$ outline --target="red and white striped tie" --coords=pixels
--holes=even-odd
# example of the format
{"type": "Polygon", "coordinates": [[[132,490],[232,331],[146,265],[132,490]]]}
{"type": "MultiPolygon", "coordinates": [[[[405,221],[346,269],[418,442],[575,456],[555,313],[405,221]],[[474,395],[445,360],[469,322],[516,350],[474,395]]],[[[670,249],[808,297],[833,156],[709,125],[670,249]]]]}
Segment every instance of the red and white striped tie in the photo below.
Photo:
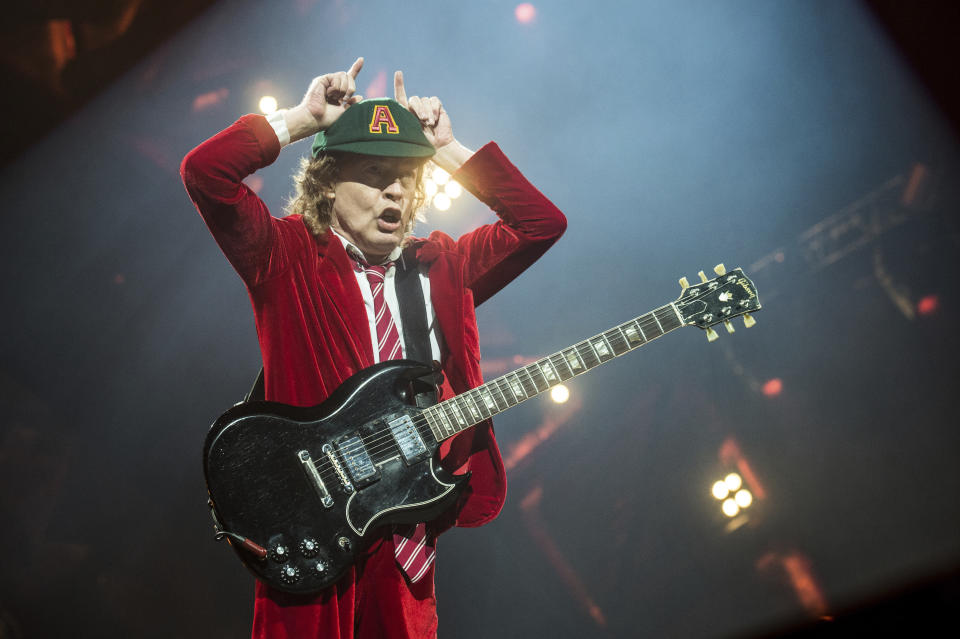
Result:
{"type": "MultiPolygon", "coordinates": [[[[383,293],[386,270],[392,266],[392,262],[383,265],[373,266],[363,260],[357,259],[358,265],[365,272],[372,291],[378,344],[379,358],[381,362],[402,357],[402,349],[398,330],[383,293]]],[[[398,528],[393,536],[396,560],[411,582],[415,583],[425,575],[435,558],[435,540],[429,536],[424,523],[398,528]]]]}

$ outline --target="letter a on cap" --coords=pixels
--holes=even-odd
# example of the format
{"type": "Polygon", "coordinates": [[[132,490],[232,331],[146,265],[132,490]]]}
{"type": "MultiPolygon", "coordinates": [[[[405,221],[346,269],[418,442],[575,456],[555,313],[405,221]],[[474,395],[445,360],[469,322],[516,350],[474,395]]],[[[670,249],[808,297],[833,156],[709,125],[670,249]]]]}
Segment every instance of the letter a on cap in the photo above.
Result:
{"type": "Polygon", "coordinates": [[[393,134],[399,134],[399,129],[388,105],[376,105],[370,122],[369,129],[370,133],[384,133],[383,127],[386,126],[386,133],[393,134]]]}

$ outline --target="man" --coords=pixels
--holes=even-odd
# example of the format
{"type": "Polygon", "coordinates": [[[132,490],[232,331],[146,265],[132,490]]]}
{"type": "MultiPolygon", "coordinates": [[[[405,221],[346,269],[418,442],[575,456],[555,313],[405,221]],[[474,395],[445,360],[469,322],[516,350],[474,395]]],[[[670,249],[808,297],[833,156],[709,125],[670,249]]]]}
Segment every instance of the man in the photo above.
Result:
{"type": "MultiPolygon", "coordinates": [[[[189,194],[214,237],[248,288],[263,356],[266,399],[301,406],[318,405],[349,376],[379,361],[404,355],[412,346],[404,343],[394,282],[397,263],[414,263],[420,274],[430,342],[421,346],[443,365],[443,399],[482,384],[474,308],[516,277],[561,236],[566,218],[515,169],[492,142],[475,153],[455,139],[448,116],[438,98],[406,98],[401,72],[395,75],[395,100],[362,100],[355,92],[355,80],[364,62],[360,57],[348,71],[315,77],[300,105],[267,117],[248,115],[187,154],[180,170],[189,194]],[[410,237],[423,167],[429,157],[498,214],[500,221],[478,228],[456,240],[436,231],[424,240],[410,237]],[[247,175],[273,162],[285,144],[315,135],[311,156],[298,179],[298,195],[287,218],[273,218],[262,201],[241,182],[247,175]]],[[[460,501],[441,517],[411,532],[412,542],[387,530],[337,584],[316,596],[288,595],[257,582],[253,630],[254,638],[416,638],[436,636],[432,549],[437,535],[451,526],[479,526],[493,519],[502,508],[506,487],[503,465],[489,421],[444,442],[440,452],[443,467],[457,473],[473,473],[460,501]]]]}

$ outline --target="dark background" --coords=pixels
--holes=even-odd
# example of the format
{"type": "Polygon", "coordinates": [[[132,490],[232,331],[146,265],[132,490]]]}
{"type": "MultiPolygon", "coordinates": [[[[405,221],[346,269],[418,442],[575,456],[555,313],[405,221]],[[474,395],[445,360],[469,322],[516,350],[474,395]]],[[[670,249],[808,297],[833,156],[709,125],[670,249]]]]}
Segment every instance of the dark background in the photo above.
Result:
{"type": "MultiPolygon", "coordinates": [[[[245,292],[192,209],[176,174],[182,154],[273,93],[285,107],[296,103],[312,76],[368,57],[359,85],[366,95],[386,94],[393,68],[404,68],[410,92],[441,95],[462,141],[475,147],[492,138],[570,216],[569,234],[530,271],[479,310],[485,370],[489,378],[674,299],[676,278],[723,261],[751,273],[765,305],[756,325],[709,344],[697,330],[682,330],[573,382],[567,405],[536,399],[496,419],[511,485],[503,515],[482,529],[453,531],[442,539],[437,575],[442,636],[718,636],[912,634],[947,617],[960,601],[960,445],[954,414],[958,349],[957,250],[957,8],[951,3],[876,2],[539,4],[533,22],[518,22],[513,3],[427,3],[417,12],[375,2],[288,0],[274,3],[119,0],[112,2],[41,2],[6,8],[2,38],[4,133],[0,193],[6,208],[2,238],[4,325],[0,350],[0,538],[0,637],[231,637],[249,634],[253,583],[227,548],[213,541],[199,460],[206,425],[243,394],[260,363],[245,292]],[[744,518],[726,520],[708,491],[727,472],[746,469],[757,499],[744,518]]],[[[301,146],[296,146],[250,182],[279,214],[301,146]]],[[[430,212],[418,235],[438,227],[454,234],[490,219],[478,204],[459,199],[449,213],[430,212]]]]}

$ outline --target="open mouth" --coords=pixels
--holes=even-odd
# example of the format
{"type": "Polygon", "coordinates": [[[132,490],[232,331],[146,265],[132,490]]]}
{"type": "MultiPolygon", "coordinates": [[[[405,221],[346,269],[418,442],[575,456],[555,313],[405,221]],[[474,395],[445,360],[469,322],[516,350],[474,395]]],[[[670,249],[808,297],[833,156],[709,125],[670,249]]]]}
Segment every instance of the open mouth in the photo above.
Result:
{"type": "Polygon", "coordinates": [[[402,213],[397,209],[385,209],[378,217],[378,224],[381,230],[391,232],[399,228],[402,221],[402,213]]]}

